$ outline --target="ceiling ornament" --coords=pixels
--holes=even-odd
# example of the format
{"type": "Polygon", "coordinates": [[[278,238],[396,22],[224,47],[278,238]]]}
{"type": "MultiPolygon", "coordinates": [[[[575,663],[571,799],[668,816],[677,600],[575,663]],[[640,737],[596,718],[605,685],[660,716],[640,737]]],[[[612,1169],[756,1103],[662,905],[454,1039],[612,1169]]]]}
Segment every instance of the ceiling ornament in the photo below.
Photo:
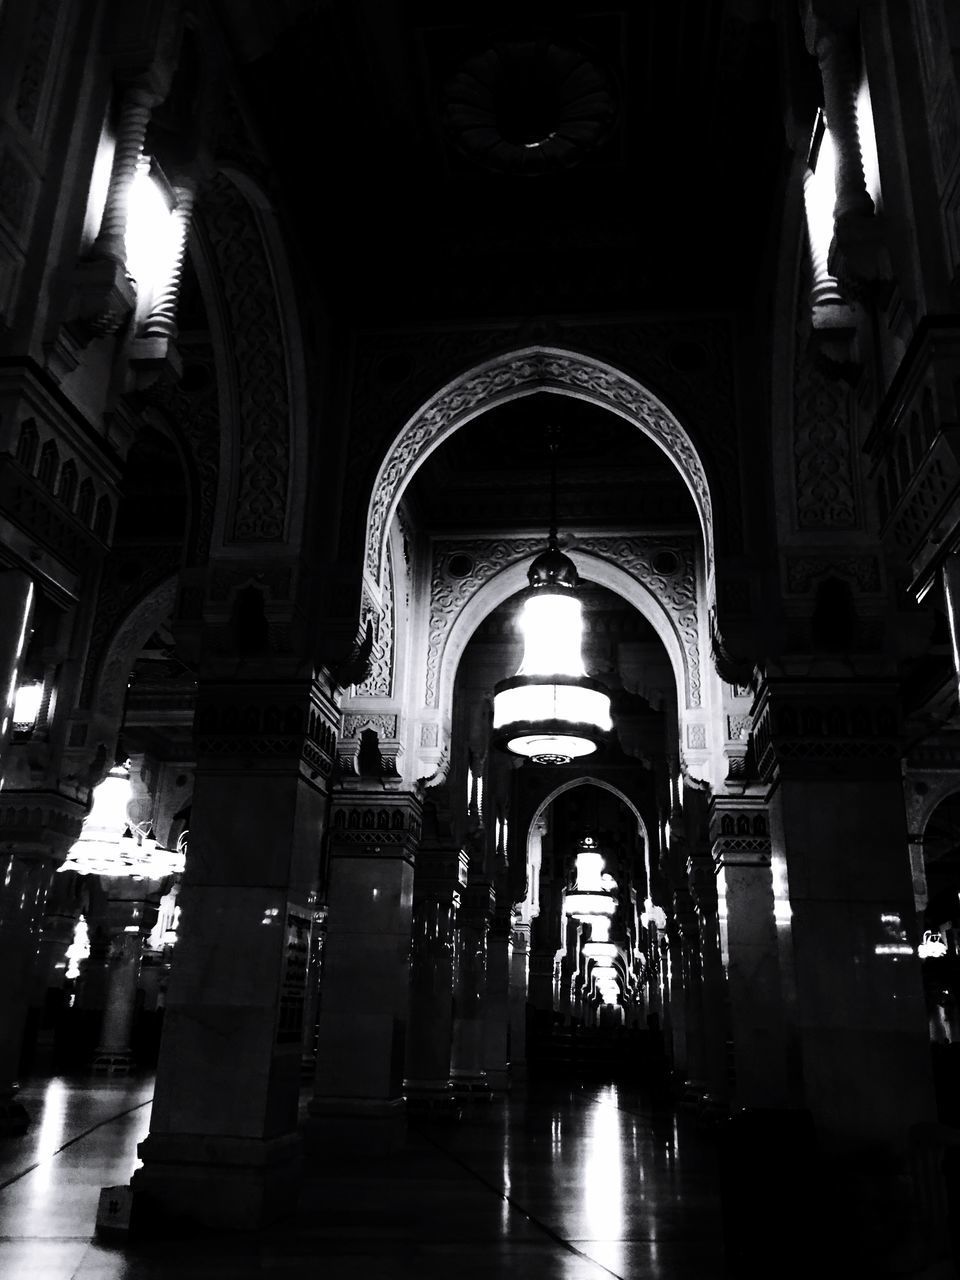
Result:
{"type": "Polygon", "coordinates": [[[547,39],[502,41],[465,61],[444,86],[443,119],[450,135],[463,154],[493,172],[533,177],[565,170],[577,164],[609,136],[616,121],[617,108],[612,79],[582,52],[547,39]]]}

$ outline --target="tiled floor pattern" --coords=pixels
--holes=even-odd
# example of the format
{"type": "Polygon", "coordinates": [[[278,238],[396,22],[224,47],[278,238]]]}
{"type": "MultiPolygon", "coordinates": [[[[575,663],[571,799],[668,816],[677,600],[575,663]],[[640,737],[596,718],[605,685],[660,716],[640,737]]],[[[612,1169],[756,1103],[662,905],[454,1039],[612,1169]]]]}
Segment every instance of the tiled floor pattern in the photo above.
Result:
{"type": "Polygon", "coordinates": [[[296,1212],[289,1220],[253,1236],[221,1235],[107,1244],[92,1238],[100,1188],[127,1182],[136,1163],[136,1143],[147,1133],[152,1082],[71,1082],[56,1078],[26,1087],[20,1095],[36,1121],[26,1136],[0,1142],[0,1278],[12,1280],[251,1280],[255,1277],[317,1276],[321,1280],[653,1280],[719,1280],[724,1275],[715,1151],[692,1127],[611,1086],[562,1087],[529,1085],[506,1101],[472,1104],[457,1122],[413,1122],[405,1150],[376,1160],[343,1158],[310,1164],[296,1212]]]}

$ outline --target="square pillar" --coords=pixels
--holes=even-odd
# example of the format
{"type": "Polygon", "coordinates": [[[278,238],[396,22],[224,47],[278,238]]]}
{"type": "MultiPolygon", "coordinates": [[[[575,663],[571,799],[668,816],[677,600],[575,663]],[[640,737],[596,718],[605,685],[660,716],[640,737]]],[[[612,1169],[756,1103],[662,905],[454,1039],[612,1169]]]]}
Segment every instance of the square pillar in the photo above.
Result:
{"type": "Polygon", "coordinates": [[[169,986],[150,1131],[139,1149],[144,1166],[133,1174],[134,1222],[168,1225],[181,1221],[222,1229],[254,1229],[291,1210],[299,1187],[302,1142],[297,1131],[303,1020],[313,918],[326,807],[326,779],[333,764],[327,748],[335,709],[317,684],[201,686],[197,712],[198,764],[185,869],[178,899],[181,910],[178,941],[169,986]]]}
{"type": "Polygon", "coordinates": [[[327,898],[328,922],[318,1029],[317,1071],[305,1134],[311,1151],[347,1146],[353,1149],[390,1150],[402,1145],[406,1131],[403,1085],[405,1071],[415,854],[420,837],[421,806],[414,794],[377,790],[340,792],[332,804],[327,898]]]}

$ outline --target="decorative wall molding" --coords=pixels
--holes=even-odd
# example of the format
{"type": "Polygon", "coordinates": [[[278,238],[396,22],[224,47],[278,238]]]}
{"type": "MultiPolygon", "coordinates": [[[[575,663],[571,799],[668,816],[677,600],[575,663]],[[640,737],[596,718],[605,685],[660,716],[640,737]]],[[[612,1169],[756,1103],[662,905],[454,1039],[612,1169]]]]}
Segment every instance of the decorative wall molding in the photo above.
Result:
{"type": "Polygon", "coordinates": [[[369,672],[362,682],[354,687],[353,695],[363,697],[390,697],[392,692],[395,616],[395,590],[393,557],[388,545],[383,581],[381,585],[382,608],[378,610],[365,589],[363,599],[361,625],[364,629],[369,620],[373,626],[373,643],[369,660],[369,672]]]}
{"type": "Polygon", "coordinates": [[[799,314],[795,340],[794,405],[794,474],[797,524],[800,530],[857,528],[858,518],[851,426],[853,403],[850,386],[839,377],[828,377],[815,361],[810,347],[811,323],[807,301],[809,293],[809,271],[807,267],[798,295],[799,314]]]}
{"type": "Polygon", "coordinates": [[[873,554],[812,553],[788,554],[785,561],[786,575],[786,589],[789,594],[803,594],[813,590],[820,580],[831,575],[845,578],[862,593],[878,594],[883,592],[883,580],[879,558],[873,554]]]}
{"type": "MultiPolygon", "coordinates": [[[[635,537],[589,537],[573,540],[566,550],[575,555],[578,549],[616,565],[648,590],[661,604],[672,622],[679,639],[684,662],[686,686],[686,706],[699,707],[703,701],[699,639],[696,543],[692,536],[661,537],[639,535],[635,537]],[[658,571],[657,564],[671,561],[677,566],[672,572],[658,571]]],[[[481,587],[503,569],[543,549],[543,536],[532,537],[438,540],[433,547],[424,706],[438,707],[440,676],[447,639],[460,612],[481,587]],[[473,565],[467,574],[451,574],[449,564],[454,556],[468,558],[473,565]]]]}
{"type": "Polygon", "coordinates": [[[379,739],[396,739],[398,734],[398,718],[397,714],[359,712],[344,714],[342,718],[341,739],[358,739],[364,730],[371,729],[377,733],[379,739]]]}
{"type": "Polygon", "coordinates": [[[290,462],[290,407],[282,326],[272,282],[273,274],[254,210],[235,184],[225,174],[219,172],[204,192],[200,207],[218,271],[229,327],[239,444],[234,458],[233,505],[228,525],[229,535],[234,541],[273,542],[284,539],[288,497],[290,462]]]}
{"type": "Polygon", "coordinates": [[[702,702],[702,683],[699,635],[696,543],[693,537],[678,536],[669,538],[639,535],[631,538],[599,537],[578,540],[573,546],[590,552],[617,565],[645,587],[662,605],[670,617],[678,634],[684,658],[686,681],[686,705],[698,708],[702,702]],[[661,572],[657,564],[670,552],[678,562],[674,572],[661,572]]]}

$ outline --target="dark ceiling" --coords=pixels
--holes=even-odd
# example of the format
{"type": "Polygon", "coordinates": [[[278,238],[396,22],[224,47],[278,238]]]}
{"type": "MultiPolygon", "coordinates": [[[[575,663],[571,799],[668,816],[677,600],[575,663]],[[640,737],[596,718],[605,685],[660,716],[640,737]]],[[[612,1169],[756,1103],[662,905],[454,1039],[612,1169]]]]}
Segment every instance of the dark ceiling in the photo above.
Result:
{"type": "Polygon", "coordinates": [[[279,198],[295,221],[304,259],[311,257],[319,290],[359,313],[416,316],[649,307],[729,309],[752,300],[769,239],[785,152],[779,84],[784,57],[769,5],[756,0],[651,0],[647,3],[461,3],[330,0],[285,7],[287,26],[261,48],[251,39],[249,6],[221,5],[223,20],[248,49],[244,86],[257,107],[262,138],[280,176],[279,198]]]}
{"type": "Polygon", "coordinates": [[[573,531],[577,526],[695,528],[696,517],[692,501],[677,471],[660,449],[632,425],[607,411],[571,397],[543,393],[510,401],[473,419],[433,452],[417,473],[407,495],[423,528],[446,532],[458,526],[480,531],[510,528],[549,528],[551,465],[548,449],[548,428],[557,428],[557,518],[561,531],[573,531]]]}

